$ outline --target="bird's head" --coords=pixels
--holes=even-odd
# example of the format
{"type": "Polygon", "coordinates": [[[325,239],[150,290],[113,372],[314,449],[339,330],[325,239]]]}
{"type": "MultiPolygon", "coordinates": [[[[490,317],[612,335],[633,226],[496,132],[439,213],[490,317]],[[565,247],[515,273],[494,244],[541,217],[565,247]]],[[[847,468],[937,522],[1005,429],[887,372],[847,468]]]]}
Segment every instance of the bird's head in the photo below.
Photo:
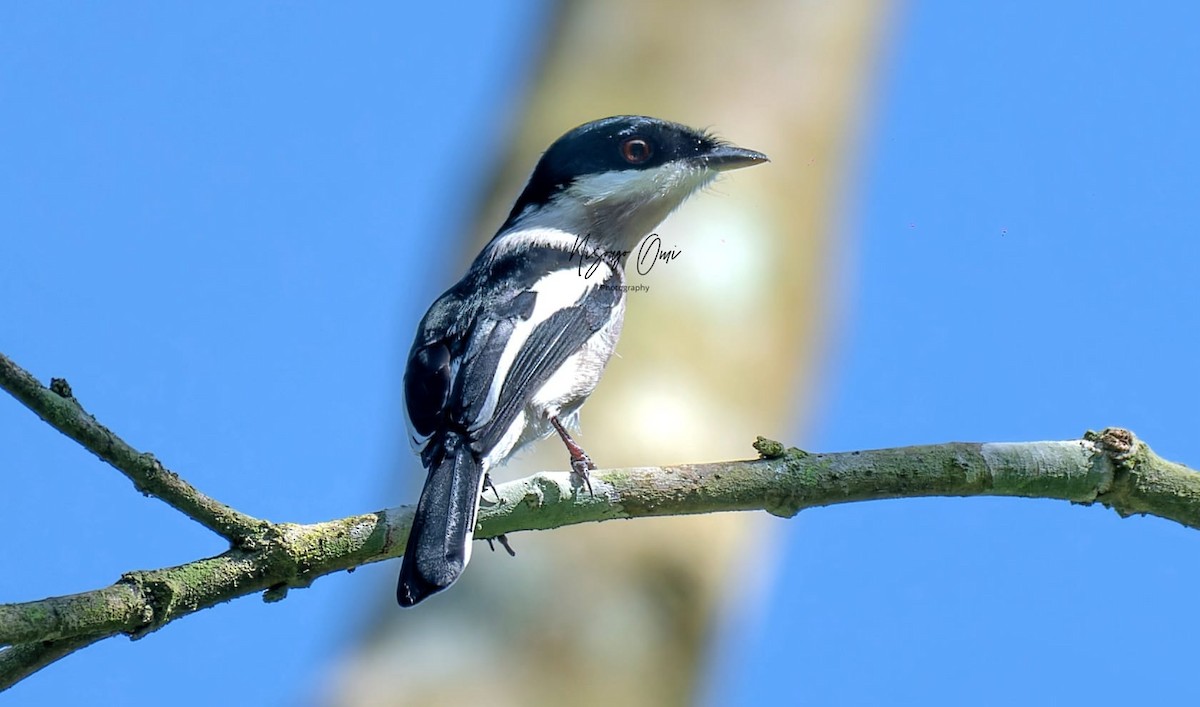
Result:
{"type": "Polygon", "coordinates": [[[556,140],[542,156],[504,227],[548,227],[572,231],[610,249],[630,249],[691,194],[714,179],[719,172],[766,162],[766,155],[726,143],[710,133],[660,119],[643,116],[613,116],[581,125],[556,140]]]}

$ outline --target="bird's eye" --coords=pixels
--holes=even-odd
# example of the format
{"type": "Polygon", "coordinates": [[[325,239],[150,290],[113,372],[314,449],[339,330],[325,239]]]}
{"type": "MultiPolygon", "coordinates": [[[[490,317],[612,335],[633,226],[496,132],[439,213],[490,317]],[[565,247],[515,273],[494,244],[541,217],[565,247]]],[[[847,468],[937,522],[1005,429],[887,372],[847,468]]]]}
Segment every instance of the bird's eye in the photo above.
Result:
{"type": "Polygon", "coordinates": [[[630,164],[637,165],[645,162],[652,156],[652,150],[650,144],[645,140],[641,138],[631,138],[624,141],[621,145],[621,153],[624,160],[630,164]]]}

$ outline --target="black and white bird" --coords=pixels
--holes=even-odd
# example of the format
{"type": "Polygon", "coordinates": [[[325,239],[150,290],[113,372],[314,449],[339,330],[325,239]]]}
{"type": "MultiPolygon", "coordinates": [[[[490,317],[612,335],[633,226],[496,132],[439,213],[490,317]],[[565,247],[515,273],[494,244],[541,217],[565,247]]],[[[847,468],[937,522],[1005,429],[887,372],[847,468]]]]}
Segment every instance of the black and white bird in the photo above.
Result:
{"type": "Polygon", "coordinates": [[[427,473],[402,562],[396,598],[402,606],[411,606],[454,583],[469,561],[478,508],[488,472],[528,443],[557,432],[570,452],[572,471],[590,488],[586,473],[595,466],[566,430],[576,426],[580,408],[595,387],[617,343],[625,308],[625,263],[630,251],[685,199],[724,171],[765,162],[766,155],[731,145],[706,132],[651,117],[615,116],[584,124],[563,135],[544,153],[504,224],[472,263],[463,278],[436,300],[421,321],[407,362],[404,389],[410,439],[427,473]]]}

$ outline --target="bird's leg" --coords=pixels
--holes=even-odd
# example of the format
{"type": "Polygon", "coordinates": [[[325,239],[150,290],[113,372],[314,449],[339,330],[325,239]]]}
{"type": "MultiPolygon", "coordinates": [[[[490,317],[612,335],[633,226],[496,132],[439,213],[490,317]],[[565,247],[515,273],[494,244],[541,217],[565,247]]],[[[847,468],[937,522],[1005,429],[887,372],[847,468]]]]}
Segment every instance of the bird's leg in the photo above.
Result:
{"type": "Polygon", "coordinates": [[[484,472],[483,486],[484,490],[490,489],[496,495],[497,502],[502,501],[495,486],[490,477],[490,473],[484,472]]]}
{"type": "Polygon", "coordinates": [[[596,469],[595,465],[584,451],[573,439],[560,422],[557,417],[551,417],[550,421],[562,440],[570,455],[570,462],[572,473],[586,485],[589,495],[593,495],[589,472],[596,469]]]}
{"type": "MultiPolygon", "coordinates": [[[[490,488],[496,496],[498,503],[501,499],[497,490],[490,477],[490,473],[485,472],[483,482],[483,486],[485,490],[490,488]]],[[[511,556],[515,557],[516,553],[511,547],[506,536],[502,534],[495,538],[509,554],[511,556]]],[[[489,549],[494,552],[495,551],[493,538],[487,538],[486,540],[489,545],[489,549]]]]}

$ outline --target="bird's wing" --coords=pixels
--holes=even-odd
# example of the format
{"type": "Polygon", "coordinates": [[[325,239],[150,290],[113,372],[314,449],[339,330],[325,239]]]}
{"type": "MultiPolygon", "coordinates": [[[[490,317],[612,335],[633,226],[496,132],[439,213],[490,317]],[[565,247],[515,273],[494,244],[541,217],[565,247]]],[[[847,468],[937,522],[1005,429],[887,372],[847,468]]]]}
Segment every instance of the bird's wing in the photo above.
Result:
{"type": "MultiPolygon", "coordinates": [[[[477,448],[486,452],[496,446],[522,408],[560,367],[609,321],[621,299],[621,292],[616,286],[618,279],[614,273],[608,280],[580,289],[578,297],[568,306],[555,305],[545,314],[536,304],[534,314],[523,326],[516,329],[506,344],[506,353],[511,360],[502,380],[496,380],[490,392],[495,401],[491,415],[476,424],[475,437],[477,448]]],[[[554,295],[539,293],[539,297],[550,298],[554,295]]],[[[572,270],[571,277],[578,277],[572,270]]]]}
{"type": "Polygon", "coordinates": [[[406,409],[413,434],[412,439],[427,467],[438,462],[445,433],[454,432],[466,437],[472,449],[482,457],[499,443],[525,404],[561,365],[609,320],[621,300],[620,275],[608,268],[585,277],[566,251],[548,249],[514,254],[494,264],[488,291],[482,291],[464,279],[435,303],[422,324],[408,362],[405,377],[406,409]]]}

